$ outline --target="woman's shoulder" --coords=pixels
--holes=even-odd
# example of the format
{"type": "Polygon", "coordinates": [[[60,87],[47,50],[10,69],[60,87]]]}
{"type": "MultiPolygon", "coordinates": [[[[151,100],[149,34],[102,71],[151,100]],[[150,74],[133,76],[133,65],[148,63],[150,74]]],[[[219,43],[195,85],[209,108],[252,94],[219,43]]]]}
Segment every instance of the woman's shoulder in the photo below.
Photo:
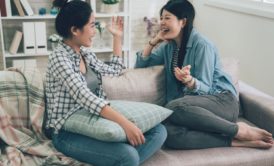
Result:
{"type": "Polygon", "coordinates": [[[50,56],[52,57],[61,56],[65,54],[67,54],[67,52],[65,48],[60,45],[59,45],[51,52],[50,56]]]}
{"type": "Polygon", "coordinates": [[[196,29],[193,29],[192,33],[191,33],[189,41],[193,42],[189,44],[193,45],[191,46],[200,47],[210,47],[215,48],[215,44],[205,36],[197,31],[196,29]]]}

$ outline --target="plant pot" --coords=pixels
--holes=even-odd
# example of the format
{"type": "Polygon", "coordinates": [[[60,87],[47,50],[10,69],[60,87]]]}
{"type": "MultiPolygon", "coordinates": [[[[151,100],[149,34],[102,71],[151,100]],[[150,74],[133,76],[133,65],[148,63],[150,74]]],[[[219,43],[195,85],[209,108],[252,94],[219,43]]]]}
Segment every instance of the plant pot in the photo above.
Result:
{"type": "Polygon", "coordinates": [[[119,3],[113,4],[106,4],[102,3],[101,6],[101,12],[104,13],[118,13],[119,11],[119,3]]]}

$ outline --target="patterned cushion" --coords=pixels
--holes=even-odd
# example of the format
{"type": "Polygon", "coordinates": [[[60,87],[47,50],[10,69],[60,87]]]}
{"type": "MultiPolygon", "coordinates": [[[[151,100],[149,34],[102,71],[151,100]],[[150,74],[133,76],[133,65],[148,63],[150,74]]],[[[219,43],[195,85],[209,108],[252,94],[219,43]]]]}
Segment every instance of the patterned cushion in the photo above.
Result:
{"type": "MultiPolygon", "coordinates": [[[[99,140],[113,142],[125,142],[127,139],[124,131],[122,127],[116,123],[112,121],[90,114],[87,110],[82,110],[75,113],[68,118],[63,127],[65,130],[80,134],[82,134],[99,140]]],[[[134,123],[144,132],[145,132],[152,128],[168,117],[172,112],[172,111],[163,107],[152,104],[140,102],[124,101],[118,100],[110,101],[111,107],[122,114],[128,119],[134,123]]]]}

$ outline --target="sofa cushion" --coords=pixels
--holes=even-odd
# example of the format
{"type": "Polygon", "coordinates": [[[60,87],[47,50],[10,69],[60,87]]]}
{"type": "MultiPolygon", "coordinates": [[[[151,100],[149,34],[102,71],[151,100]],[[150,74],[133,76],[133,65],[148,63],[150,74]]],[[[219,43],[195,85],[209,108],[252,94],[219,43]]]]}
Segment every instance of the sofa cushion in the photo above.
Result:
{"type": "MultiPolygon", "coordinates": [[[[65,123],[63,128],[68,131],[69,131],[81,134],[100,140],[104,141],[119,142],[123,142],[127,140],[126,135],[122,127],[118,124],[114,122],[100,117],[92,114],[86,110],[82,110],[75,113],[68,118],[65,123]]],[[[152,128],[168,117],[172,112],[172,111],[163,107],[156,105],[147,103],[126,101],[121,101],[115,100],[117,101],[110,101],[111,107],[122,114],[144,132],[145,132],[152,128]]]]}
{"type": "Polygon", "coordinates": [[[150,158],[144,163],[140,166],[273,166],[274,160],[274,147],[268,150],[251,148],[227,147],[223,147],[221,148],[200,149],[196,150],[177,150],[163,149],[158,151],[150,158]]]}
{"type": "Polygon", "coordinates": [[[157,104],[158,105],[164,105],[166,97],[165,92],[165,77],[164,73],[163,66],[155,66],[148,68],[130,69],[123,72],[121,76],[117,77],[103,77],[103,88],[107,95],[110,100],[118,100],[123,99],[121,100],[137,101],[157,104]]]}

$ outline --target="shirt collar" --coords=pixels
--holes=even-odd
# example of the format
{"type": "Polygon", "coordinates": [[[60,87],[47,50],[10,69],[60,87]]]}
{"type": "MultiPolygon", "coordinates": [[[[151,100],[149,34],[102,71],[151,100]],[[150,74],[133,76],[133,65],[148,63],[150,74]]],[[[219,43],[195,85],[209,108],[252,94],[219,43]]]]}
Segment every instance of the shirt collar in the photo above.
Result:
{"type": "MultiPolygon", "coordinates": [[[[61,42],[60,40],[60,45],[70,54],[68,54],[71,58],[78,59],[80,60],[80,56],[78,55],[74,49],[73,49],[62,40],[61,42]]],[[[82,48],[80,48],[80,54],[82,52],[82,48]]]]}
{"type": "Polygon", "coordinates": [[[194,35],[195,37],[197,33],[198,33],[196,29],[194,27],[191,32],[186,46],[187,48],[191,48],[193,44],[194,40],[194,35]]]}

